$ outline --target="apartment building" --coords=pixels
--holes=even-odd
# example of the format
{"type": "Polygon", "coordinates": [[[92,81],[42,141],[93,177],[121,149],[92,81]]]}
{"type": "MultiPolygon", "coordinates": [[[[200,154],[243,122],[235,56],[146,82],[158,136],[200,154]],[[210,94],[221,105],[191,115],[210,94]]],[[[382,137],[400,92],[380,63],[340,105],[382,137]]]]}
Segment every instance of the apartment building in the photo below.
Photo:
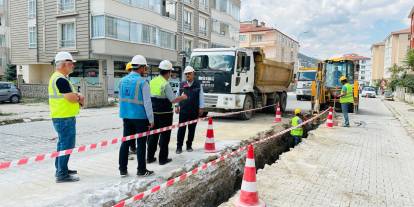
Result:
{"type": "Polygon", "coordinates": [[[403,66],[406,55],[410,47],[409,43],[410,29],[403,29],[405,30],[396,31],[391,33],[384,41],[385,46],[384,55],[384,78],[386,79],[390,79],[391,77],[391,73],[389,72],[389,68],[393,67],[393,65],[403,66]]]}
{"type": "Polygon", "coordinates": [[[258,19],[255,19],[251,21],[242,22],[240,25],[240,47],[258,47],[262,48],[267,58],[275,60],[280,62],[291,63],[295,63],[295,73],[299,68],[298,59],[299,43],[295,40],[287,35],[276,29],[271,27],[267,27],[264,22],[259,23],[258,19]]]}
{"type": "Polygon", "coordinates": [[[8,10],[8,0],[0,0],[0,81],[5,74],[6,69],[9,62],[9,54],[10,48],[9,31],[8,10]]]}
{"type": "Polygon", "coordinates": [[[80,77],[85,77],[90,84],[102,83],[106,78],[108,85],[108,94],[113,95],[117,87],[120,78],[126,74],[124,70],[126,64],[134,55],[139,54],[146,56],[149,64],[155,67],[161,60],[168,59],[175,63],[178,55],[176,45],[177,24],[175,2],[158,0],[145,0],[141,1],[129,0],[12,0],[10,5],[11,29],[11,39],[13,46],[11,53],[12,63],[17,65],[17,72],[22,75],[25,83],[35,83],[46,84],[50,75],[53,71],[52,61],[57,51],[67,51],[72,53],[77,61],[75,71],[71,76],[72,80],[76,83],[80,77]]]}
{"type": "Polygon", "coordinates": [[[372,65],[371,58],[365,57],[357,54],[351,53],[353,54],[345,54],[343,57],[353,60],[357,61],[360,67],[359,73],[358,76],[358,81],[360,86],[368,86],[372,85],[372,78],[371,80],[372,72],[372,65]]]}
{"type": "Polygon", "coordinates": [[[238,47],[239,45],[240,16],[240,12],[241,0],[211,0],[211,26],[212,30],[211,37],[211,47],[215,48],[222,47],[238,47]]]}
{"type": "Polygon", "coordinates": [[[379,42],[381,43],[376,43],[371,46],[371,53],[372,65],[371,78],[372,82],[382,80],[384,77],[384,59],[385,47],[385,43],[383,42],[379,42]]]}
{"type": "Polygon", "coordinates": [[[411,24],[409,25],[411,25],[410,28],[410,45],[411,49],[414,49],[414,5],[408,17],[409,19],[410,17],[411,22],[410,20],[411,24]]]}
{"type": "Polygon", "coordinates": [[[177,40],[179,53],[181,57],[185,56],[188,63],[189,57],[191,53],[194,48],[207,48],[211,47],[211,31],[210,0],[181,0],[177,2],[178,12],[178,29],[177,40]]]}

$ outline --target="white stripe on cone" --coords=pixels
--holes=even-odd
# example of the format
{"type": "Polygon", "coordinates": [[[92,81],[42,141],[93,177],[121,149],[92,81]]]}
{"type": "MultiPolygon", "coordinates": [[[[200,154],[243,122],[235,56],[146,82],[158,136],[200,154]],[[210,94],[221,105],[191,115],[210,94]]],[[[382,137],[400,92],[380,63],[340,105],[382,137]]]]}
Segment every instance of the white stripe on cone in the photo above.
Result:
{"type": "Polygon", "coordinates": [[[246,160],[245,167],[255,167],[255,161],[256,160],[252,159],[247,158],[246,160]]]}
{"type": "Polygon", "coordinates": [[[243,191],[254,193],[257,192],[256,182],[250,182],[243,180],[241,188],[242,192],[243,191]]]}
{"type": "Polygon", "coordinates": [[[206,138],[205,143],[215,143],[214,140],[214,138],[206,138]]]}

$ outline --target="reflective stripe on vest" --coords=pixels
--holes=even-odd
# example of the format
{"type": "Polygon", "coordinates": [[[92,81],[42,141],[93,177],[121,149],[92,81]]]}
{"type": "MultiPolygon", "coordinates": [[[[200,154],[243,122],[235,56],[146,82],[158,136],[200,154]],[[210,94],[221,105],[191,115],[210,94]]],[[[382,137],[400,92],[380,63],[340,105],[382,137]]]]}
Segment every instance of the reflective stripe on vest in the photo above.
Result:
{"type": "Polygon", "coordinates": [[[73,85],[72,84],[64,75],[58,72],[54,72],[49,81],[48,91],[49,99],[49,106],[52,118],[67,118],[76,116],[79,112],[80,107],[78,103],[73,103],[65,99],[63,94],[60,93],[57,87],[56,83],[59,78],[63,78],[68,81],[69,84],[71,88],[72,92],[76,92],[73,85]]]}
{"type": "MultiPolygon", "coordinates": [[[[352,103],[354,102],[353,93],[353,86],[351,84],[347,83],[344,85],[346,88],[346,92],[345,96],[341,97],[340,98],[340,103],[352,103]]],[[[344,92],[342,88],[341,93],[342,95],[344,92]]]]}
{"type": "MultiPolygon", "coordinates": [[[[292,129],[290,133],[291,133],[292,136],[296,136],[301,137],[303,136],[303,128],[301,127],[299,127],[295,129],[292,129]]],[[[293,119],[292,117],[291,124],[294,128],[295,127],[299,125],[299,120],[301,119],[297,116],[296,115],[293,119]]]]}
{"type": "Polygon", "coordinates": [[[132,103],[135,104],[140,105],[144,105],[143,101],[140,100],[143,100],[141,96],[141,93],[139,93],[141,90],[141,86],[142,82],[138,81],[136,83],[134,97],[132,98],[120,98],[120,102],[132,103]]]}
{"type": "Polygon", "coordinates": [[[164,89],[165,91],[165,88],[168,83],[168,82],[164,77],[160,76],[157,77],[150,81],[150,85],[151,97],[160,98],[167,98],[164,89]]]}

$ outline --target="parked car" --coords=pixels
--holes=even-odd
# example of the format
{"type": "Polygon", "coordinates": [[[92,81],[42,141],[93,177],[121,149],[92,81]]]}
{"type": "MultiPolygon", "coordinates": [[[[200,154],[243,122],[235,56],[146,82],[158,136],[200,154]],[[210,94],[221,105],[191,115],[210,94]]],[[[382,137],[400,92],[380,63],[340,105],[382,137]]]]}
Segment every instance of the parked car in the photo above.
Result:
{"type": "Polygon", "coordinates": [[[389,100],[393,101],[394,99],[394,95],[392,91],[385,91],[384,94],[384,98],[385,100],[389,100]]]}
{"type": "Polygon", "coordinates": [[[371,87],[365,87],[362,89],[361,96],[364,97],[368,97],[372,98],[370,97],[374,98],[376,97],[376,93],[375,88],[371,87]]]}
{"type": "Polygon", "coordinates": [[[0,102],[3,102],[8,101],[12,103],[19,103],[21,99],[21,93],[20,91],[13,83],[9,82],[0,82],[0,102]]]}

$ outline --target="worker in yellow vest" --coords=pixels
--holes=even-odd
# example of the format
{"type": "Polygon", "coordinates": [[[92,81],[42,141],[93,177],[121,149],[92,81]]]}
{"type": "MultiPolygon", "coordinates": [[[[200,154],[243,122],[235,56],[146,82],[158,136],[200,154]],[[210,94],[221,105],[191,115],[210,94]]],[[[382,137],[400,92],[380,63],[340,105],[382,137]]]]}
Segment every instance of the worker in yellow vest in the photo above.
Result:
{"type": "MultiPolygon", "coordinates": [[[[76,91],[69,79],[69,74],[73,73],[75,61],[70,53],[66,52],[59,52],[55,57],[54,61],[56,70],[50,78],[48,87],[49,101],[49,105],[53,124],[58,136],[57,151],[71,149],[75,147],[76,131],[76,121],[75,117],[78,115],[80,108],[84,103],[84,97],[76,91]]],[[[55,175],[57,183],[68,182],[74,182],[79,181],[79,177],[73,176],[78,172],[75,170],[68,170],[68,163],[70,155],[58,156],[55,161],[56,172],[55,175]]]]}
{"type": "MultiPolygon", "coordinates": [[[[174,104],[187,99],[187,97],[184,93],[180,96],[176,97],[168,81],[170,79],[173,68],[172,62],[165,60],[159,64],[160,75],[150,81],[151,99],[154,115],[154,129],[159,129],[164,127],[171,126],[173,121],[173,104],[174,104]]],[[[164,165],[172,161],[172,159],[168,157],[168,147],[170,140],[171,130],[152,135],[148,141],[148,153],[147,162],[151,163],[156,161],[155,154],[157,150],[157,145],[158,143],[160,148],[159,157],[159,164],[164,165]]]]}
{"type": "Polygon", "coordinates": [[[347,79],[345,76],[341,76],[343,77],[340,77],[340,81],[343,86],[342,87],[341,94],[339,95],[340,99],[341,107],[344,118],[344,122],[343,127],[348,127],[350,126],[349,122],[349,118],[348,114],[350,105],[354,103],[353,91],[353,87],[352,85],[348,83],[347,79]]]}
{"type": "MultiPolygon", "coordinates": [[[[296,146],[301,140],[303,136],[303,131],[304,126],[301,126],[294,129],[292,129],[290,133],[294,140],[296,146]]],[[[303,123],[301,111],[302,110],[298,108],[294,110],[294,112],[295,116],[291,119],[291,126],[294,127],[295,127],[303,123]]]]}

